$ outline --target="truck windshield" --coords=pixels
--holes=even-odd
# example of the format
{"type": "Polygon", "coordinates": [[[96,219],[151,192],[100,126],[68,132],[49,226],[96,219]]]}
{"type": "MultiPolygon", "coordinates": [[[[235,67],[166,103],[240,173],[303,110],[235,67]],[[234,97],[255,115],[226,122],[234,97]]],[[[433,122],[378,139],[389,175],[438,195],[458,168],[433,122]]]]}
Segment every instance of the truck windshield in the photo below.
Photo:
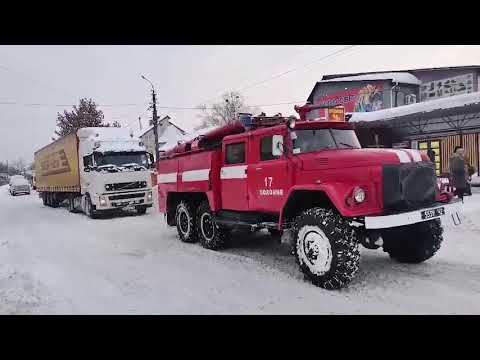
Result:
{"type": "Polygon", "coordinates": [[[119,167],[138,166],[142,166],[148,169],[148,158],[146,152],[113,152],[104,154],[100,153],[95,153],[95,161],[97,167],[104,166],[113,165],[119,167]]]}
{"type": "Polygon", "coordinates": [[[292,138],[293,142],[293,153],[295,154],[312,152],[329,149],[357,149],[361,148],[355,133],[354,130],[348,129],[309,129],[305,130],[295,130],[295,134],[292,138]]]}

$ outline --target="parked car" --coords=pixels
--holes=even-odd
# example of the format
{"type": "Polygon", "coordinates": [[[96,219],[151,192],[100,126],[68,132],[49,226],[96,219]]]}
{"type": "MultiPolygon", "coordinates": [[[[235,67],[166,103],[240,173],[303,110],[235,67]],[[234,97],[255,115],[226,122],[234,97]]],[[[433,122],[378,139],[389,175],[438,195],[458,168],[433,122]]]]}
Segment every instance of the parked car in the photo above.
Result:
{"type": "Polygon", "coordinates": [[[10,184],[9,191],[12,196],[14,196],[21,193],[26,194],[30,194],[30,186],[28,180],[22,177],[12,177],[11,181],[10,179],[10,184]]]}

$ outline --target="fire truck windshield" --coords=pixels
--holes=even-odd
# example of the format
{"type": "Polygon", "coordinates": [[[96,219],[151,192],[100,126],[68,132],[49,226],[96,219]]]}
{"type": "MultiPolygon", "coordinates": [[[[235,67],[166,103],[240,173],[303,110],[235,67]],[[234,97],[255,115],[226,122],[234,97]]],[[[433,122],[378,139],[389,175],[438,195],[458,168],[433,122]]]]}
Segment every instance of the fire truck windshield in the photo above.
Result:
{"type": "Polygon", "coordinates": [[[354,130],[348,129],[309,129],[305,130],[295,130],[295,137],[292,137],[293,143],[293,154],[314,152],[317,151],[331,149],[357,149],[361,148],[355,133],[354,130]]]}

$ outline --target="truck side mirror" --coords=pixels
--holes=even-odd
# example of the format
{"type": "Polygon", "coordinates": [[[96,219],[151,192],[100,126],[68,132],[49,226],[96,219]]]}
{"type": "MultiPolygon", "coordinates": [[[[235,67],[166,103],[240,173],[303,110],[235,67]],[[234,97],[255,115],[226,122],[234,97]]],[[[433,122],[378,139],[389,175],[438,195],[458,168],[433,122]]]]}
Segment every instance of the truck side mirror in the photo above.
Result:
{"type": "Polygon", "coordinates": [[[149,153],[148,154],[149,158],[150,166],[151,169],[155,169],[155,162],[153,154],[149,153]]]}
{"type": "Polygon", "coordinates": [[[272,155],[277,157],[278,156],[282,156],[284,152],[283,140],[283,136],[281,135],[273,135],[272,140],[272,155]]]}

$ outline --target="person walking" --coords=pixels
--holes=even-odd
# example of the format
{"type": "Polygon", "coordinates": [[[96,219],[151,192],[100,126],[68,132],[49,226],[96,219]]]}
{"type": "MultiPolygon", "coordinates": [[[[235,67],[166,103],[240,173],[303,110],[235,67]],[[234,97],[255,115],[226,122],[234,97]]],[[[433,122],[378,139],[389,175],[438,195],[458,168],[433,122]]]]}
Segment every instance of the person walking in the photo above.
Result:
{"type": "Polygon", "coordinates": [[[455,195],[459,197],[463,201],[464,195],[468,192],[467,187],[468,189],[467,176],[468,172],[466,166],[464,149],[460,146],[456,146],[454,152],[449,160],[449,168],[450,174],[451,184],[455,189],[455,195]]]}

